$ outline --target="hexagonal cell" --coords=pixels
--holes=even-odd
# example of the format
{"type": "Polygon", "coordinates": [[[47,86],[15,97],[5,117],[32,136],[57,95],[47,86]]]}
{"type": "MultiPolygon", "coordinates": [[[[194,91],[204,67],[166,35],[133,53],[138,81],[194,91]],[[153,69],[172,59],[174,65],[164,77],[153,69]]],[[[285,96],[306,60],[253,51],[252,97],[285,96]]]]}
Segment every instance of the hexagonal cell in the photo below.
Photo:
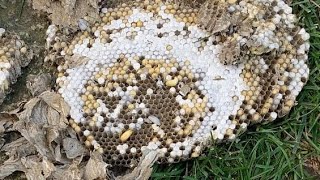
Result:
{"type": "Polygon", "coordinates": [[[198,156],[207,143],[209,137],[221,143],[223,139],[233,139],[238,129],[246,128],[248,124],[273,121],[277,117],[288,113],[303,85],[307,82],[309,71],[306,64],[308,45],[306,41],[309,37],[303,28],[297,27],[293,19],[284,21],[273,19],[286,12],[286,17],[292,17],[291,13],[285,11],[274,2],[268,4],[251,0],[240,6],[238,1],[215,1],[206,2],[196,7],[186,9],[169,3],[147,1],[124,5],[122,13],[118,13],[119,8],[109,8],[107,13],[101,13],[101,22],[90,28],[90,32],[84,31],[79,32],[64,49],[59,50],[59,55],[66,59],[70,56],[77,61],[77,56],[89,59],[87,63],[69,69],[69,59],[58,67],[60,75],[57,80],[61,93],[72,110],[71,116],[81,129],[80,138],[88,144],[87,129],[99,145],[104,147],[104,160],[112,165],[129,166],[138,162],[144,148],[155,150],[167,147],[167,152],[163,152],[164,157],[159,158],[159,163],[174,162],[198,156]],[[247,7],[254,7],[266,10],[257,17],[248,14],[247,7]],[[172,148],[186,142],[192,147],[192,152],[181,155],[182,148],[172,148]],[[275,7],[280,9],[279,13],[267,11],[275,7]],[[158,121],[150,121],[149,116],[157,117],[158,121]],[[246,17],[248,21],[237,20],[238,17],[246,17]],[[229,129],[225,132],[217,131],[223,127],[229,129]],[[144,18],[137,19],[136,14],[144,18]],[[137,150],[130,151],[133,146],[137,150]]]}

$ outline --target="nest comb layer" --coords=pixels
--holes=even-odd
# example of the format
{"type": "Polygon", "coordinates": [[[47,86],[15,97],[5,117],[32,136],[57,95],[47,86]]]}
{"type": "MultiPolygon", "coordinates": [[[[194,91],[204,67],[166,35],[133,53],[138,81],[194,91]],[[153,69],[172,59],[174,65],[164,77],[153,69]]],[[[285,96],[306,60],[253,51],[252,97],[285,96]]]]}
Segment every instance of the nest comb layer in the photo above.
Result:
{"type": "Polygon", "coordinates": [[[245,129],[250,123],[269,122],[288,113],[295,102],[295,99],[308,79],[309,70],[307,66],[308,35],[303,28],[296,26],[295,18],[290,7],[281,0],[253,0],[223,2],[225,8],[218,17],[228,17],[228,27],[222,28],[217,32],[213,32],[213,27],[208,29],[201,21],[201,11],[209,6],[205,4],[202,8],[188,8],[157,0],[122,4],[112,8],[103,8],[100,15],[101,21],[78,33],[70,40],[56,37],[51,43],[51,55],[59,57],[58,76],[57,81],[59,92],[70,106],[70,123],[86,146],[102,153],[105,161],[110,164],[121,166],[135,166],[145,150],[158,151],[160,163],[175,162],[199,156],[202,150],[213,141],[233,140],[239,131],[245,129]],[[234,23],[231,19],[244,18],[241,22],[234,23]],[[232,58],[226,57],[228,52],[232,58]],[[225,63],[226,59],[233,63],[225,63]]]}
{"type": "Polygon", "coordinates": [[[17,35],[10,34],[6,32],[2,31],[4,32],[0,34],[0,104],[2,103],[5,97],[8,92],[10,84],[11,84],[15,83],[17,79],[21,74],[21,68],[27,66],[30,61],[31,60],[30,55],[25,44],[17,35]]]}

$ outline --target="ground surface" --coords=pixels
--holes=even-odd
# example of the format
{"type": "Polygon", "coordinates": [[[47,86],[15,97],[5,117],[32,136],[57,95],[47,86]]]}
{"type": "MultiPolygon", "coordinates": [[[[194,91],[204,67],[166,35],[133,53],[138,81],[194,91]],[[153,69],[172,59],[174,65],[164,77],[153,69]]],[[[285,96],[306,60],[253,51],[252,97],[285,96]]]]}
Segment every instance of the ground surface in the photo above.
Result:
{"type": "MultiPolygon", "coordinates": [[[[311,36],[310,67],[310,78],[308,83],[298,98],[298,104],[294,107],[289,115],[271,124],[251,127],[246,134],[241,135],[234,143],[215,145],[206,152],[206,155],[194,160],[171,165],[156,165],[152,177],[152,179],[190,179],[283,179],[320,179],[320,125],[319,121],[320,115],[320,15],[320,0],[293,0],[292,4],[301,24],[306,27],[311,36]]],[[[25,0],[18,0],[14,2],[6,0],[0,0],[0,26],[17,33],[30,45],[38,47],[39,54],[43,54],[44,34],[47,24],[46,19],[33,13],[27,6],[25,0]]],[[[29,74],[35,74],[48,70],[42,69],[42,56],[33,59],[33,60],[17,83],[13,87],[13,92],[9,95],[4,103],[0,108],[2,110],[8,110],[18,102],[29,99],[30,94],[25,93],[26,76],[29,74]]]]}

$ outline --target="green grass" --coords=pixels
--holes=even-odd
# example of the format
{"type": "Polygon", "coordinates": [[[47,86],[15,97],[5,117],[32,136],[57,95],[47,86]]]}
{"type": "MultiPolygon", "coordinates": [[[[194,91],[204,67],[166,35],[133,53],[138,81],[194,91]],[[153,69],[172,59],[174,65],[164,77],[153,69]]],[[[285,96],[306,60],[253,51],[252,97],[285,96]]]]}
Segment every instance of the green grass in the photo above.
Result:
{"type": "Polygon", "coordinates": [[[252,127],[234,143],[216,145],[212,147],[207,151],[205,156],[189,161],[171,165],[156,165],[151,179],[186,179],[190,180],[207,179],[315,179],[320,177],[315,177],[308,173],[304,166],[305,160],[312,156],[320,156],[320,125],[319,121],[320,115],[320,15],[320,0],[293,0],[292,5],[301,25],[305,27],[311,36],[310,42],[311,48],[309,55],[310,79],[297,99],[299,104],[293,108],[289,115],[270,124],[252,127]]]}

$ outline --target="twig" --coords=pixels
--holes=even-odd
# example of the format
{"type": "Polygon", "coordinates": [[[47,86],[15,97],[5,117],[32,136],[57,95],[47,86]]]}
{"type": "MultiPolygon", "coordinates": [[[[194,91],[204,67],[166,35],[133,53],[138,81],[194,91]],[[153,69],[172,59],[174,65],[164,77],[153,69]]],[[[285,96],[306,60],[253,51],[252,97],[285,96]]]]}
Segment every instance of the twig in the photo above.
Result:
{"type": "Polygon", "coordinates": [[[315,2],[316,1],[310,0],[309,1],[319,8],[320,10],[320,5],[315,2]]]}
{"type": "Polygon", "coordinates": [[[0,3],[0,8],[5,9],[7,8],[4,4],[0,3]]]}
{"type": "Polygon", "coordinates": [[[25,5],[25,0],[23,0],[22,3],[22,4],[19,14],[19,18],[20,20],[23,10],[23,9],[25,5]]]}

